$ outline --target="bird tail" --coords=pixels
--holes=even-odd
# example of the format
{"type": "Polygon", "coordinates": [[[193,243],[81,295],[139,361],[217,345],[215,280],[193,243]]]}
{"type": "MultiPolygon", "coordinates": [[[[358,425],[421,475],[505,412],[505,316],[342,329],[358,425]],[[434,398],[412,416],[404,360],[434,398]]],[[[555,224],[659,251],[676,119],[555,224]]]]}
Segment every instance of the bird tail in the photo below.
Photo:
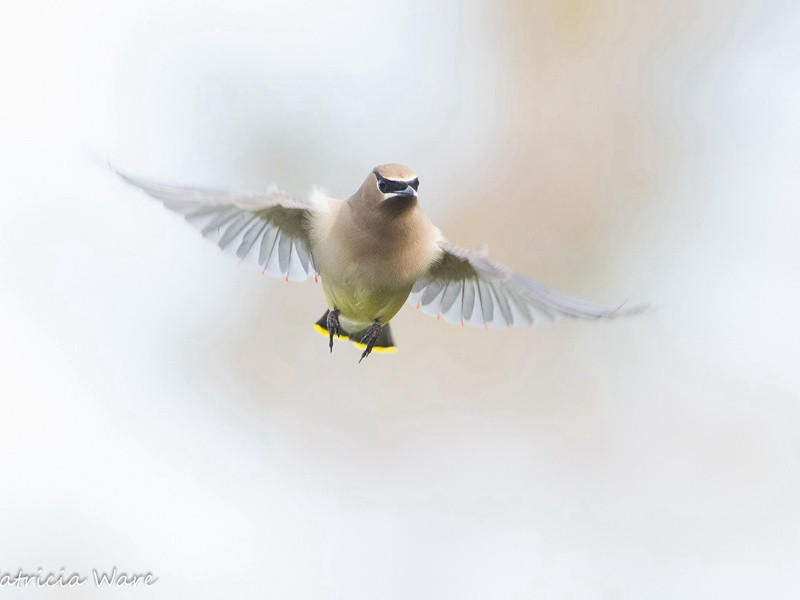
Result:
{"type": "MultiPolygon", "coordinates": [[[[391,353],[396,351],[396,347],[393,338],[389,324],[383,325],[373,348],[372,352],[385,353],[391,353]]],[[[359,341],[367,334],[367,329],[354,332],[341,332],[340,337],[350,341],[360,349],[364,349],[367,345],[359,341]]],[[[328,337],[327,318],[329,311],[326,310],[325,314],[314,324],[314,328],[321,334],[328,337]]]]}

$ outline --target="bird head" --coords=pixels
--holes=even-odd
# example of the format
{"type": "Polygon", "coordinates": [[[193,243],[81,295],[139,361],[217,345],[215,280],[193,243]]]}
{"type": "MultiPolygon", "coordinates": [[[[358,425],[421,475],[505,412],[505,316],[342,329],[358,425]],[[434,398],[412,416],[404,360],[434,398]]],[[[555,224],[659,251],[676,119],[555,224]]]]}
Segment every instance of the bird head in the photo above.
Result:
{"type": "Polygon", "coordinates": [[[403,165],[391,163],[375,167],[362,186],[362,190],[369,199],[379,203],[389,201],[393,203],[412,205],[416,203],[419,181],[417,176],[410,168],[403,165]]]}

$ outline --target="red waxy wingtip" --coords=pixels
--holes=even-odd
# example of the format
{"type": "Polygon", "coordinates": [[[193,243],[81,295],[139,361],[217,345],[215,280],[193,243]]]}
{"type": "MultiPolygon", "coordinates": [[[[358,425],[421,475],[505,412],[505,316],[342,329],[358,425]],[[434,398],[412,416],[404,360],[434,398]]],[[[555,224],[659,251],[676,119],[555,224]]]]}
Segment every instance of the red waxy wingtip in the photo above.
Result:
{"type": "Polygon", "coordinates": [[[314,283],[318,283],[319,279],[317,275],[315,275],[314,278],[314,283]]]}
{"type": "Polygon", "coordinates": [[[285,278],[285,282],[288,283],[289,281],[289,279],[288,274],[285,278]]]}
{"type": "Polygon", "coordinates": [[[420,309],[421,305],[419,302],[416,306],[416,309],[420,309]]]}

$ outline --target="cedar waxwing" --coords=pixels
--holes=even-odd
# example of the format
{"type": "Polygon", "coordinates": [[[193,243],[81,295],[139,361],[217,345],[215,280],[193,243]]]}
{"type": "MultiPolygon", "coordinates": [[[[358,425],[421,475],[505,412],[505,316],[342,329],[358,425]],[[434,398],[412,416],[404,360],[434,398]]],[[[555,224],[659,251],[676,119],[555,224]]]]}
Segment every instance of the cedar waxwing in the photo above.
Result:
{"type": "Polygon", "coordinates": [[[520,275],[488,258],[486,251],[469,250],[450,244],[418,207],[418,176],[408,167],[398,164],[376,166],[353,196],[342,202],[317,192],[303,202],[274,189],[263,193],[243,193],[166,185],[133,177],[115,170],[125,181],[139,188],[188,220],[221,248],[233,252],[240,260],[259,266],[264,273],[290,281],[321,280],[328,308],[314,327],[326,336],[332,352],[334,336],[347,338],[363,349],[359,362],[373,351],[393,352],[395,348],[389,322],[407,300],[427,314],[463,325],[500,327],[551,322],[559,318],[593,319],[638,313],[645,307],[617,308],[595,304],[555,290],[520,275]]]}

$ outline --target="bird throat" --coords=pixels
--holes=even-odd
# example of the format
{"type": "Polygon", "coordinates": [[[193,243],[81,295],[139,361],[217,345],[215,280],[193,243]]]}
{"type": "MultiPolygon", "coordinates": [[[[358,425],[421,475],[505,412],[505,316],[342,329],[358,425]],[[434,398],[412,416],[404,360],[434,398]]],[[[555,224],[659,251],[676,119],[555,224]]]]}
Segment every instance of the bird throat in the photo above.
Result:
{"type": "Polygon", "coordinates": [[[417,207],[417,197],[400,196],[396,196],[382,201],[380,205],[380,210],[389,216],[396,217],[407,215],[412,210],[417,207]]]}

